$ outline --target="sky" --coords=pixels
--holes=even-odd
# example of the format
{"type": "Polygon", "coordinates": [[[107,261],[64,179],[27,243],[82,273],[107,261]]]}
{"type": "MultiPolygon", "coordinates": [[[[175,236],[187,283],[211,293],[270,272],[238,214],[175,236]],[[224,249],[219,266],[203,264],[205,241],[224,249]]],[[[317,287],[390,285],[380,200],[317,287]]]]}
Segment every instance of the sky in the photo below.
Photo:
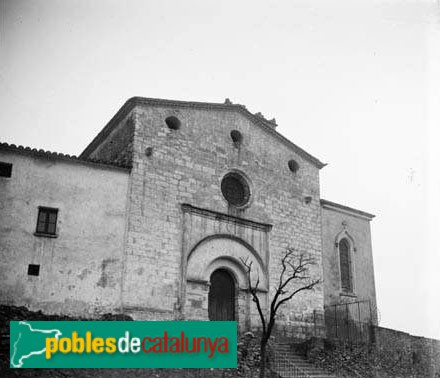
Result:
{"type": "Polygon", "coordinates": [[[194,101],[223,102],[226,97],[270,118],[276,117],[279,132],[328,165],[321,172],[321,197],[375,214],[371,226],[380,325],[422,336],[440,338],[440,214],[440,154],[438,150],[440,115],[440,6],[438,0],[267,0],[214,1],[176,0],[119,1],[107,0],[0,0],[0,141],[78,155],[129,97],[139,96],[194,101]]]}

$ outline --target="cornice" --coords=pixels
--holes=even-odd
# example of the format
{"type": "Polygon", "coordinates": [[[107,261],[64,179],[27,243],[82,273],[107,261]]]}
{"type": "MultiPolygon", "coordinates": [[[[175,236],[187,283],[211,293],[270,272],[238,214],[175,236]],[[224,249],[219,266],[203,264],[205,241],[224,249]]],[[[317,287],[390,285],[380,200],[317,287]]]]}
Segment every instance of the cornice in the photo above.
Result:
{"type": "Polygon", "coordinates": [[[41,149],[26,147],[19,145],[4,143],[0,143],[0,151],[4,151],[11,152],[34,157],[38,158],[42,158],[48,160],[56,160],[87,165],[95,168],[106,169],[113,169],[117,170],[126,171],[130,169],[130,167],[125,165],[113,163],[109,163],[94,159],[82,159],[76,156],[55,152],[48,151],[41,149]]]}
{"type": "Polygon", "coordinates": [[[182,211],[185,213],[198,214],[198,215],[216,220],[230,222],[239,224],[250,228],[259,229],[267,232],[272,229],[272,225],[258,222],[246,219],[215,211],[197,207],[193,206],[189,204],[181,204],[182,211]]]}
{"type": "Polygon", "coordinates": [[[327,200],[321,199],[320,201],[321,207],[331,210],[333,210],[342,213],[354,216],[370,221],[375,217],[375,215],[359,210],[349,207],[336,203],[327,200]]]}

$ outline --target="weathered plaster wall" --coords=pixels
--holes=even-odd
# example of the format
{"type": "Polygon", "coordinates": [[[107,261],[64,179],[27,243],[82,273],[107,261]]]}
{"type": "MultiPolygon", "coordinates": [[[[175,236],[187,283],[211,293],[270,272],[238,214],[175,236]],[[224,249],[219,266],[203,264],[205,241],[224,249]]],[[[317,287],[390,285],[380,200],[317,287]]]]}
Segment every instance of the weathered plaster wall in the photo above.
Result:
{"type": "MultiPolygon", "coordinates": [[[[375,287],[372,248],[371,242],[370,221],[364,217],[333,209],[322,207],[322,230],[324,285],[324,297],[326,306],[338,303],[352,302],[366,300],[371,301],[373,323],[377,324],[376,294],[375,287]],[[356,249],[352,251],[352,262],[354,291],[352,295],[345,294],[341,289],[340,269],[339,260],[339,251],[336,242],[337,236],[352,238],[354,248],[356,249]]],[[[370,309],[368,305],[361,305],[360,317],[361,321],[367,321],[370,317],[370,309]]],[[[357,311],[358,307],[354,306],[349,308],[356,321],[359,319],[357,311]]],[[[340,311],[345,312],[345,305],[340,311]]]]}
{"type": "Polygon", "coordinates": [[[92,315],[96,312],[112,311],[120,306],[122,262],[129,174],[127,170],[117,169],[53,158],[0,150],[0,161],[13,163],[12,178],[0,177],[0,302],[18,305],[27,305],[32,309],[44,310],[48,313],[59,313],[77,315],[92,315]],[[58,208],[57,237],[53,238],[35,236],[38,211],[38,206],[44,206],[58,208]],[[40,264],[40,276],[28,276],[28,264],[40,264]]]}
{"type": "MultiPolygon", "coordinates": [[[[182,303],[181,284],[186,278],[181,276],[183,241],[186,236],[195,242],[194,235],[206,236],[220,230],[209,230],[209,222],[201,222],[194,234],[184,227],[183,203],[273,226],[268,236],[269,259],[268,263],[269,281],[273,283],[280,273],[279,261],[284,250],[289,246],[311,253],[317,258],[318,265],[312,269],[312,275],[321,277],[321,215],[319,199],[319,169],[295,153],[291,149],[247,118],[235,111],[159,105],[154,106],[138,105],[130,114],[136,125],[133,146],[133,166],[131,180],[127,246],[126,271],[123,291],[125,311],[139,318],[166,318],[191,317],[191,311],[200,313],[199,308],[191,309],[191,303],[182,303]],[[230,208],[221,193],[220,184],[222,177],[232,169],[241,170],[248,178],[251,185],[251,204],[241,211],[230,208]],[[171,115],[178,117],[182,123],[180,130],[170,130],[164,120],[171,115]],[[243,134],[243,144],[238,148],[232,142],[230,133],[234,128],[243,134]],[[299,163],[301,169],[295,174],[288,169],[288,161],[293,158],[299,163]],[[150,146],[153,152],[150,157],[144,153],[150,146]],[[309,204],[303,198],[307,196],[312,197],[309,204]]],[[[300,294],[280,313],[280,321],[288,323],[300,314],[323,310],[323,296],[322,287],[314,291],[300,294]]],[[[225,227],[220,231],[239,238],[247,237],[243,227],[225,227]]],[[[263,256],[266,251],[257,247],[257,252],[263,256]]]]}

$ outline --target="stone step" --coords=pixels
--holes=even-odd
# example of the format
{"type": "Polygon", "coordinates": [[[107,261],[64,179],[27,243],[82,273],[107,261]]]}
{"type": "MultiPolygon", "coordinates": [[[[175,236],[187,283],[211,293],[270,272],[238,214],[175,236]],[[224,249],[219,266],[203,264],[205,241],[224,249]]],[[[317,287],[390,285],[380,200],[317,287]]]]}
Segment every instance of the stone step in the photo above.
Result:
{"type": "Polygon", "coordinates": [[[302,356],[295,354],[294,350],[290,345],[286,344],[280,344],[275,347],[276,363],[275,369],[280,376],[284,377],[288,377],[297,376],[294,374],[294,370],[295,366],[306,378],[335,378],[335,376],[324,370],[314,365],[308,361],[302,356]]]}
{"type": "MultiPolygon", "coordinates": [[[[330,374],[326,371],[322,369],[314,367],[313,365],[309,366],[299,365],[292,363],[293,366],[295,366],[301,370],[303,370],[310,374],[324,375],[328,375],[330,374]]],[[[281,368],[283,368],[282,366],[281,368]]]]}
{"type": "MultiPolygon", "coordinates": [[[[300,372],[303,372],[307,378],[313,377],[316,378],[324,378],[322,377],[329,378],[334,378],[334,376],[327,373],[318,373],[312,372],[305,370],[300,370],[300,372]]],[[[291,369],[289,370],[277,370],[277,373],[282,375],[283,374],[287,373],[291,373],[294,371],[291,369]]]]}
{"type": "MultiPolygon", "coordinates": [[[[297,367],[302,371],[303,371],[309,375],[320,376],[329,376],[329,373],[322,370],[308,369],[310,368],[302,367],[297,367]]],[[[285,367],[287,368],[281,368],[278,370],[283,371],[288,370],[289,368],[285,367]]]]}

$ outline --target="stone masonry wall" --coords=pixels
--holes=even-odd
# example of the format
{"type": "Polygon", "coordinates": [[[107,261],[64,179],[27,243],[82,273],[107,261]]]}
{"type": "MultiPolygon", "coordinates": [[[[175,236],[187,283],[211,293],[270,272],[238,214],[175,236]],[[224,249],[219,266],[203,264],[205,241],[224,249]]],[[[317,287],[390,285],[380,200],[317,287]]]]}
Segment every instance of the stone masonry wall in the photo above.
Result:
{"type": "Polygon", "coordinates": [[[8,151],[0,151],[0,161],[13,163],[11,178],[0,177],[0,301],[4,304],[23,305],[52,314],[57,313],[79,316],[89,316],[118,309],[120,305],[122,260],[129,171],[48,157],[40,157],[8,151]],[[39,206],[58,208],[57,237],[44,237],[35,235],[39,206]],[[28,264],[40,265],[39,276],[28,275],[28,264]]]}
{"type": "Polygon", "coordinates": [[[129,117],[125,117],[119,124],[117,128],[103,141],[100,144],[96,150],[89,157],[111,163],[120,164],[126,166],[131,166],[132,160],[134,125],[133,120],[129,117]]]}
{"type": "MultiPolygon", "coordinates": [[[[317,258],[318,265],[313,268],[312,275],[321,277],[321,216],[319,198],[319,173],[317,168],[243,115],[233,111],[187,107],[138,105],[130,114],[136,125],[133,143],[133,167],[131,175],[130,202],[127,236],[126,261],[123,292],[124,310],[138,318],[171,319],[182,317],[181,285],[186,283],[181,276],[183,225],[182,203],[274,226],[269,234],[269,281],[273,282],[279,275],[280,269],[279,262],[283,251],[289,246],[311,253],[317,258]],[[229,208],[220,191],[220,183],[223,176],[232,169],[240,170],[249,179],[251,187],[251,205],[243,210],[237,210],[229,208]],[[181,122],[180,130],[170,130],[164,120],[171,115],[178,117],[181,122]],[[234,128],[243,134],[243,144],[238,148],[232,142],[230,133],[234,128]],[[293,158],[299,163],[301,169],[295,174],[289,170],[287,162],[293,158]],[[146,156],[145,150],[152,147],[152,156],[146,156]],[[311,196],[310,204],[305,202],[304,196],[311,196]]],[[[297,319],[299,314],[323,310],[323,293],[320,287],[316,291],[299,294],[280,314],[280,320],[285,323],[297,319]]],[[[227,232],[229,236],[238,236],[231,227],[227,232]]]]}
{"type": "Polygon", "coordinates": [[[414,336],[400,331],[373,326],[374,342],[357,344],[339,342],[324,340],[324,349],[318,350],[310,343],[306,349],[309,360],[339,377],[344,377],[387,378],[413,377],[418,378],[440,378],[440,340],[437,340],[414,336]]]}
{"type": "Polygon", "coordinates": [[[427,338],[414,336],[407,333],[391,329],[380,327],[374,327],[376,348],[385,355],[398,352],[400,359],[406,358],[409,363],[420,370],[419,376],[433,377],[437,378],[440,377],[440,340],[431,339],[427,338]]]}

